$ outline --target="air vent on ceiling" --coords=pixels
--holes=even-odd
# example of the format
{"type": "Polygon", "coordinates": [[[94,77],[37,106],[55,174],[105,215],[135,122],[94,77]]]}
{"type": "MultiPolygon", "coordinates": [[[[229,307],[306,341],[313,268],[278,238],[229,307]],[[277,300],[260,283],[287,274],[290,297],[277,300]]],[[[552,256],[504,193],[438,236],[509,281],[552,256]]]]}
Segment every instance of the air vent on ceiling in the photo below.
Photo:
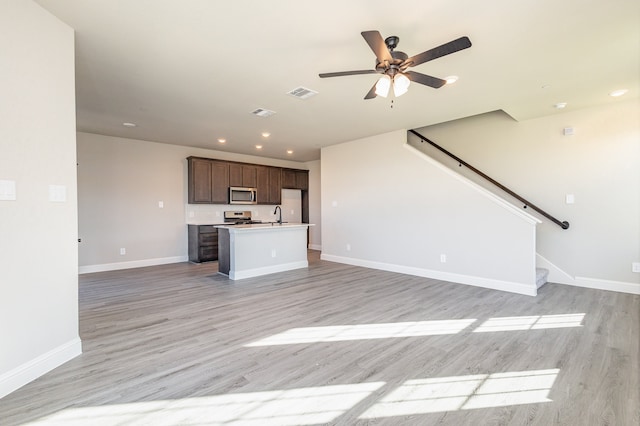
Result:
{"type": "Polygon", "coordinates": [[[263,108],[257,108],[257,109],[251,112],[253,114],[257,116],[263,117],[267,117],[271,116],[275,114],[275,111],[268,110],[263,108]]]}
{"type": "Polygon", "coordinates": [[[317,94],[318,92],[312,90],[307,88],[301,87],[299,87],[294,89],[287,93],[288,94],[297,98],[302,99],[307,99],[317,94]]]}

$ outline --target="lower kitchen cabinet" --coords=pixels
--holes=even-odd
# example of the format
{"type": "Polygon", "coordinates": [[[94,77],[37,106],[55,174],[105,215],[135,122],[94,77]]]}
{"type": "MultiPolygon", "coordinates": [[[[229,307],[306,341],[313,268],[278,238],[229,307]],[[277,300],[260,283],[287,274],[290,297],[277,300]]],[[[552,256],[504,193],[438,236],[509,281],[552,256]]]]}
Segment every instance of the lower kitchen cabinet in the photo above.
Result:
{"type": "Polygon", "coordinates": [[[212,225],[188,225],[188,253],[189,261],[198,263],[218,260],[218,230],[212,225]]]}

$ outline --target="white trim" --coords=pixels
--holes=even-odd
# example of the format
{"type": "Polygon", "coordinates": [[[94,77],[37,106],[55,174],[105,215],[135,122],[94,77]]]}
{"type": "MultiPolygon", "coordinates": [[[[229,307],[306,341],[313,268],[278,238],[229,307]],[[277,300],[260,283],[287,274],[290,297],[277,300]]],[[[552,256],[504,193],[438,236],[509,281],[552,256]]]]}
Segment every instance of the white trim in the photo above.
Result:
{"type": "Polygon", "coordinates": [[[638,283],[623,282],[584,277],[576,277],[573,285],[580,287],[603,290],[613,291],[638,295],[640,295],[640,284],[638,283]]]}
{"type": "Polygon", "coordinates": [[[300,261],[263,267],[244,270],[238,271],[230,271],[229,279],[234,280],[244,279],[269,274],[304,268],[308,268],[308,260],[300,261]]]}
{"type": "Polygon", "coordinates": [[[321,254],[321,259],[334,262],[400,273],[462,284],[521,294],[529,296],[537,296],[537,289],[535,283],[527,284],[472,276],[413,267],[365,260],[332,255],[325,254],[321,254]]]}
{"type": "Polygon", "coordinates": [[[5,396],[59,366],[74,358],[82,353],[82,343],[79,337],[74,339],[47,352],[5,373],[0,376],[0,398],[5,396]]]}
{"type": "Polygon", "coordinates": [[[584,277],[573,277],[561,269],[539,254],[536,253],[537,260],[536,264],[540,267],[546,268],[550,271],[547,282],[575,286],[579,287],[626,293],[640,295],[640,283],[623,282],[603,279],[584,277]]]}
{"type": "Polygon", "coordinates": [[[118,270],[160,265],[165,264],[188,262],[188,256],[175,256],[173,257],[147,259],[132,261],[93,265],[79,266],[78,271],[79,274],[118,270]]]}
{"type": "Polygon", "coordinates": [[[322,251],[322,246],[318,244],[309,244],[308,248],[312,250],[322,251]]]}
{"type": "Polygon", "coordinates": [[[536,225],[543,222],[541,220],[515,206],[504,199],[485,188],[453,170],[442,163],[416,148],[411,145],[406,141],[403,146],[441,170],[463,183],[497,204],[507,210],[531,224],[536,225]]]}
{"type": "Polygon", "coordinates": [[[536,254],[536,266],[542,268],[549,270],[549,274],[547,278],[547,282],[571,285],[576,285],[574,277],[571,276],[544,257],[537,253],[536,254]]]}

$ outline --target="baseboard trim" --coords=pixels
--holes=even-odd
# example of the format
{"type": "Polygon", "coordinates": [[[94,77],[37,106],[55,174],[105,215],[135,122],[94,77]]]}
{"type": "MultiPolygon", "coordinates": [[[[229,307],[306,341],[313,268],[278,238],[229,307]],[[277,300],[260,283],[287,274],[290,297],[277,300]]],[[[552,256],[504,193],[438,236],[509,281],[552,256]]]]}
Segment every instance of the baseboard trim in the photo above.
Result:
{"type": "Polygon", "coordinates": [[[298,269],[304,268],[308,267],[308,260],[292,262],[289,263],[276,265],[257,268],[233,272],[232,270],[229,274],[229,279],[234,280],[244,279],[264,275],[298,269]]]}
{"type": "Polygon", "coordinates": [[[451,273],[420,268],[365,260],[325,254],[323,252],[320,259],[329,261],[374,269],[382,270],[444,281],[509,292],[530,296],[537,296],[537,289],[535,283],[529,285],[522,283],[512,282],[459,274],[451,273]]]}
{"type": "Polygon", "coordinates": [[[82,354],[82,344],[80,338],[76,338],[47,352],[5,373],[0,376],[0,398],[5,396],[32,381],[81,354],[82,354]]]}
{"type": "Polygon", "coordinates": [[[82,274],[118,270],[167,264],[184,262],[188,262],[188,256],[175,256],[173,257],[157,258],[123,262],[93,265],[79,266],[78,273],[82,274]]]}
{"type": "Polygon", "coordinates": [[[545,258],[539,254],[536,254],[537,261],[537,265],[545,268],[549,270],[548,282],[552,283],[568,285],[587,288],[626,293],[640,295],[640,283],[624,282],[586,277],[574,277],[568,274],[545,258]]]}
{"type": "Polygon", "coordinates": [[[569,285],[588,288],[611,291],[640,295],[640,284],[634,283],[616,281],[597,279],[585,277],[575,277],[574,283],[569,285]]]}
{"type": "Polygon", "coordinates": [[[317,244],[309,244],[308,248],[312,250],[322,251],[322,246],[317,244]]]}

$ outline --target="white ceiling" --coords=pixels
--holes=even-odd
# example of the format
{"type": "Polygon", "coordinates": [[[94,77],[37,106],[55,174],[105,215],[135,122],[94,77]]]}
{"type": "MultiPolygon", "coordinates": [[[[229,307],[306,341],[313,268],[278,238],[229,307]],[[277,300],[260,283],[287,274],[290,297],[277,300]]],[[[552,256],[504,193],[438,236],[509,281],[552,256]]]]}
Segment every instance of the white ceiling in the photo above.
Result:
{"type": "Polygon", "coordinates": [[[300,161],[318,159],[320,147],[404,128],[415,128],[500,109],[519,121],[562,112],[553,105],[567,101],[566,111],[638,97],[640,74],[640,2],[636,0],[406,0],[395,2],[375,0],[261,0],[35,0],[76,30],[77,126],[80,131],[300,161]],[[411,56],[465,35],[470,38],[473,47],[418,66],[412,70],[442,78],[457,74],[459,82],[436,89],[413,83],[405,96],[362,100],[377,78],[376,74],[320,79],[318,73],[375,68],[375,56],[359,33],[366,30],[379,30],[383,38],[394,34],[401,39],[397,49],[411,56]],[[301,86],[320,92],[306,101],[291,97],[287,92],[301,86]],[[259,107],[277,111],[271,118],[260,118],[249,113],[259,107]],[[620,99],[608,97],[608,93],[624,87],[630,92],[620,99]],[[123,122],[137,123],[137,128],[125,128],[123,122]],[[260,135],[264,131],[272,133],[267,140],[260,135]],[[228,140],[223,146],[216,141],[222,137],[228,140]]]}

